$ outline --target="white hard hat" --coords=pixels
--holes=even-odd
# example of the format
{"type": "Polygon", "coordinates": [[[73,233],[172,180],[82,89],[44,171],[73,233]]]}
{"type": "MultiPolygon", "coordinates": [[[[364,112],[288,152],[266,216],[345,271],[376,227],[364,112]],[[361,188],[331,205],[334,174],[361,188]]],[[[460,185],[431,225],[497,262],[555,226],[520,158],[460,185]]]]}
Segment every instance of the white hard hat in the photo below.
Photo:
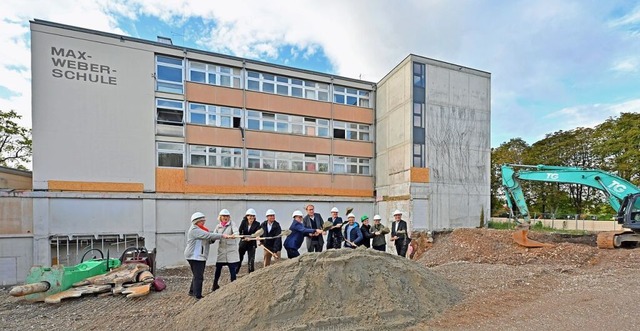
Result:
{"type": "Polygon", "coordinates": [[[381,220],[381,216],[376,214],[376,216],[375,214],[373,218],[375,222],[376,219],[377,220],[381,220]]]}
{"type": "Polygon", "coordinates": [[[403,214],[400,210],[396,209],[393,214],[394,216],[397,215],[401,215],[403,214]]]}
{"type": "Polygon", "coordinates": [[[351,217],[355,218],[355,215],[352,213],[351,213],[347,215],[347,218],[353,218],[351,217]]]}
{"type": "Polygon", "coordinates": [[[199,220],[205,218],[205,215],[201,212],[196,212],[192,214],[191,218],[191,222],[194,223],[199,220]]]}
{"type": "Polygon", "coordinates": [[[303,216],[302,212],[298,210],[297,210],[293,212],[292,217],[301,216],[303,216]]]}
{"type": "Polygon", "coordinates": [[[276,213],[275,212],[273,209],[268,209],[265,214],[265,216],[274,215],[274,217],[276,213]]]}
{"type": "Polygon", "coordinates": [[[219,216],[230,216],[230,214],[228,210],[227,209],[223,209],[219,212],[219,216]]]}
{"type": "Polygon", "coordinates": [[[333,207],[330,212],[339,212],[339,209],[337,207],[333,207]]]}
{"type": "Polygon", "coordinates": [[[255,211],[253,208],[249,208],[245,213],[245,215],[251,215],[256,216],[256,212],[255,211]]]}

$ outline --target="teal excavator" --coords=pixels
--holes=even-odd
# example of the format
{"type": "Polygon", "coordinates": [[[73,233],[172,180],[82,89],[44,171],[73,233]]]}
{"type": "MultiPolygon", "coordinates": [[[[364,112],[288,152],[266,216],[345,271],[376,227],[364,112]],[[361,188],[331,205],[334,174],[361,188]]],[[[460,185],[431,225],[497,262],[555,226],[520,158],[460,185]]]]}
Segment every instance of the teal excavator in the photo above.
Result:
{"type": "Polygon", "coordinates": [[[513,236],[515,242],[524,247],[541,247],[545,244],[532,240],[527,237],[530,221],[530,216],[521,186],[518,182],[522,180],[544,182],[552,182],[564,184],[578,184],[588,186],[602,191],[617,214],[615,218],[618,224],[622,224],[624,231],[610,231],[600,232],[597,237],[597,244],[599,248],[618,248],[623,246],[637,246],[640,241],[640,189],[625,179],[601,170],[571,167],[540,165],[516,165],[508,164],[501,167],[502,177],[502,184],[505,190],[508,206],[514,215],[514,204],[523,220],[521,222],[516,220],[519,223],[513,236]]]}

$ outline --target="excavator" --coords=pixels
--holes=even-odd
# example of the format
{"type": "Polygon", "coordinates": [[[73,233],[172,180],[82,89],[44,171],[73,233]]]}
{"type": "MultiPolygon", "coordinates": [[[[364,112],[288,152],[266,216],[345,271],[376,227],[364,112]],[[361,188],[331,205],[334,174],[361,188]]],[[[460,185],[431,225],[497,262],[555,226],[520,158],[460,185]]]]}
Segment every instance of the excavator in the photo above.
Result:
{"type": "Polygon", "coordinates": [[[623,227],[624,231],[610,231],[600,232],[597,237],[597,247],[602,248],[614,248],[636,246],[640,243],[640,189],[627,180],[602,170],[572,167],[541,165],[519,165],[507,164],[501,166],[502,178],[502,184],[507,196],[507,203],[513,215],[514,203],[524,221],[515,220],[519,223],[513,236],[514,241],[518,244],[525,247],[542,247],[548,245],[529,239],[527,235],[531,221],[528,209],[520,183],[521,180],[544,182],[552,182],[564,184],[579,184],[594,188],[603,192],[612,208],[618,212],[614,220],[623,227]]]}

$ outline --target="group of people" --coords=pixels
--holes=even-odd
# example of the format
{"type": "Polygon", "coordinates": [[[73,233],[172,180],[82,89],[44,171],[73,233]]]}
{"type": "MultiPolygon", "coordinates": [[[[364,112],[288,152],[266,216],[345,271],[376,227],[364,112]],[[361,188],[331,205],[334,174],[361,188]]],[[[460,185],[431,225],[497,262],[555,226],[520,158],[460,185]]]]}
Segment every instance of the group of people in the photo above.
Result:
{"type": "Polygon", "coordinates": [[[248,273],[255,271],[255,254],[258,246],[264,247],[263,263],[265,267],[270,265],[273,259],[280,259],[282,247],[286,250],[288,258],[298,257],[300,248],[305,240],[308,252],[322,252],[325,243],[323,235],[327,235],[326,249],[366,247],[381,251],[386,251],[386,234],[392,233],[390,240],[395,244],[397,255],[405,256],[410,240],[407,224],[402,218],[402,212],[398,210],[394,211],[394,219],[390,229],[381,224],[381,216],[374,215],[374,224],[370,226],[368,215],[360,217],[361,225],[355,221],[356,217],[353,213],[348,213],[346,223],[339,215],[339,210],[335,207],[331,209],[331,217],[325,222],[320,214],[315,212],[315,207],[310,204],[305,207],[306,215],[297,209],[292,215],[293,219],[283,245],[282,238],[284,234],[280,225],[277,221],[275,211],[270,208],[265,214],[266,220],[261,223],[256,221],[256,211],[252,208],[248,209],[238,227],[230,218],[228,209],[222,209],[218,216],[218,223],[212,231],[205,227],[206,217],[202,212],[195,212],[191,217],[191,224],[186,234],[187,242],[184,253],[193,274],[189,295],[201,299],[205,268],[210,246],[215,241],[219,241],[212,291],[219,289],[219,281],[223,267],[228,267],[232,283],[236,278],[245,255],[247,255],[248,273]]]}

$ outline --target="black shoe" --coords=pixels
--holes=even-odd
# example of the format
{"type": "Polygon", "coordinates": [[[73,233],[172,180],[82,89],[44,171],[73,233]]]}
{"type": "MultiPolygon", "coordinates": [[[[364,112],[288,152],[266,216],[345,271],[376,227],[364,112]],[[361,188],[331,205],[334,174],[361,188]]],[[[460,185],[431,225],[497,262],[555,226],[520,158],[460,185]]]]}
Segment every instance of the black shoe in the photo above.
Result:
{"type": "Polygon", "coordinates": [[[192,297],[195,295],[191,292],[189,292],[188,295],[192,297]]]}
{"type": "Polygon", "coordinates": [[[215,291],[220,288],[218,284],[214,284],[212,288],[212,292],[215,291]]]}

